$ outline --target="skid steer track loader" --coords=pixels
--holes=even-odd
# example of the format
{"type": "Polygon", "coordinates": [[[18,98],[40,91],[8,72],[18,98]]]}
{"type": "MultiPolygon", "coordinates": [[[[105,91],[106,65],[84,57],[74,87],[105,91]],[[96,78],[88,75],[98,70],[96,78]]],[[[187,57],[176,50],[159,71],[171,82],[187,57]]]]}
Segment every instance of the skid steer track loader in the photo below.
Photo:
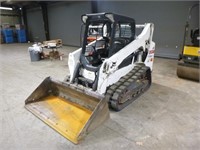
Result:
{"type": "MultiPolygon", "coordinates": [[[[183,78],[190,79],[188,80],[200,81],[200,40],[199,27],[195,29],[193,29],[192,30],[190,26],[191,20],[191,15],[192,11],[194,8],[198,8],[199,4],[194,4],[189,10],[188,20],[186,21],[184,37],[183,48],[180,53],[177,68],[177,76],[183,78]],[[189,35],[189,31],[191,29],[191,32],[189,35]]],[[[199,26],[199,23],[198,24],[199,26]]]]}
{"type": "Polygon", "coordinates": [[[127,17],[111,13],[98,13],[96,14],[90,14],[82,15],[82,20],[84,27],[84,36],[81,48],[69,54],[68,64],[70,73],[62,82],[53,79],[49,77],[45,79],[33,93],[29,96],[25,102],[25,107],[34,114],[50,126],[72,142],[76,144],[87,134],[105,121],[109,116],[109,107],[117,111],[122,109],[132,102],[151,86],[151,73],[153,65],[155,44],[152,40],[154,27],[153,23],[148,23],[141,25],[135,25],[134,19],[127,17]],[[92,27],[96,26],[95,30],[88,30],[92,27]],[[93,35],[92,40],[88,40],[90,35],[93,35]],[[140,31],[139,35],[135,34],[140,31]],[[88,32],[94,32],[92,34],[88,32]]]}

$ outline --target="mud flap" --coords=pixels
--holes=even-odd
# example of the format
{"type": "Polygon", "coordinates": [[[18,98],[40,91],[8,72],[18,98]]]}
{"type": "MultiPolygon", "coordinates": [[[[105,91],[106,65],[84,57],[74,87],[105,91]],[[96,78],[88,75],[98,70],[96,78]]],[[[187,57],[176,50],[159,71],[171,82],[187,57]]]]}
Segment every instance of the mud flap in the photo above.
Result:
{"type": "Polygon", "coordinates": [[[26,99],[25,104],[25,108],[27,109],[47,124],[72,142],[78,144],[81,139],[90,132],[100,125],[107,119],[109,118],[109,110],[106,102],[100,95],[96,95],[92,92],[88,91],[84,91],[68,83],[54,80],[49,77],[44,80],[34,92],[26,99]]]}

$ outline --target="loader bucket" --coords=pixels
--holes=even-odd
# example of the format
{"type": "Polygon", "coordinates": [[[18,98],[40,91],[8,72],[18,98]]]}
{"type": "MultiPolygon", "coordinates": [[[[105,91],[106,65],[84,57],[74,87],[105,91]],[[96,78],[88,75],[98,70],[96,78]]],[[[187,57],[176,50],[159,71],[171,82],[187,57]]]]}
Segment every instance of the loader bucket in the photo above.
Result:
{"type": "Polygon", "coordinates": [[[79,88],[72,85],[68,83],[54,80],[49,77],[47,77],[31,95],[26,99],[25,104],[25,108],[27,109],[47,124],[72,142],[76,144],[87,134],[105,121],[109,116],[109,110],[106,101],[99,95],[95,95],[95,93],[88,91],[84,91],[79,88]]]}

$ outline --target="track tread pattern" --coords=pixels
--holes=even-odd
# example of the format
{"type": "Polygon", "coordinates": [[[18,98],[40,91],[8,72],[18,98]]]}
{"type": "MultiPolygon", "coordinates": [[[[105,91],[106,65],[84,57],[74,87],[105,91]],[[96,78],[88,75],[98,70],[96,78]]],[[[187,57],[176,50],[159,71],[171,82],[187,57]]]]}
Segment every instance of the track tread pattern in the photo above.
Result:
{"type": "Polygon", "coordinates": [[[151,81],[151,75],[150,68],[145,66],[141,64],[139,64],[136,66],[128,73],[117,82],[109,87],[107,90],[105,97],[108,102],[110,107],[116,111],[118,111],[122,109],[132,102],[145,91],[150,87],[151,81]]]}

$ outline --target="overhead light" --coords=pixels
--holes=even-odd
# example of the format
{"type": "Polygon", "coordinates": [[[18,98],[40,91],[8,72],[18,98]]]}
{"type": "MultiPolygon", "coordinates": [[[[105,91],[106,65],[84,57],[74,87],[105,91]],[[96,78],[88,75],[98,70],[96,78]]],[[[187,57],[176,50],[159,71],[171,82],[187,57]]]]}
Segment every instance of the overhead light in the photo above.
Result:
{"type": "Polygon", "coordinates": [[[5,10],[14,10],[12,8],[8,7],[0,7],[0,9],[5,10]]]}

